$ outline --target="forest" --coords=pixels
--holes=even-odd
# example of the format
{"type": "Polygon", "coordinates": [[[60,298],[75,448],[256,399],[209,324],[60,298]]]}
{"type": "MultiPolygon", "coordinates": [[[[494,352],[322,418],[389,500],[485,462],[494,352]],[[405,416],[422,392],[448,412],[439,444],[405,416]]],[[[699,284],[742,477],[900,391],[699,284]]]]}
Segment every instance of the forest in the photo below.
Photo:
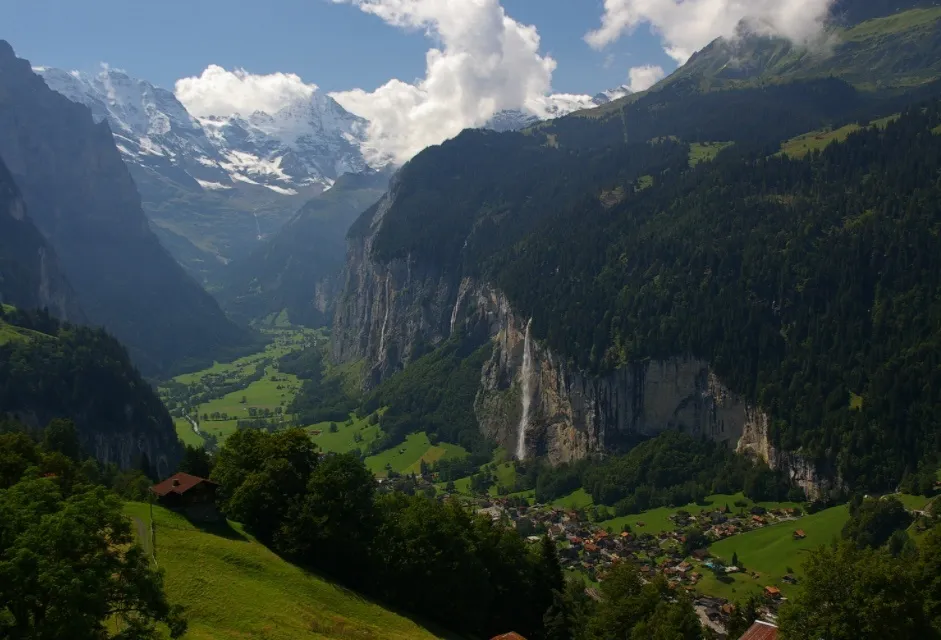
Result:
{"type": "MultiPolygon", "coordinates": [[[[182,451],[171,418],[155,391],[141,376],[131,362],[126,349],[114,338],[103,330],[60,322],[44,311],[26,311],[9,308],[0,312],[0,322],[24,332],[29,338],[11,340],[0,346],[0,404],[8,414],[27,416],[40,425],[57,418],[74,419],[84,448],[94,451],[96,439],[101,444],[114,444],[119,438],[138,435],[156,443],[155,449],[166,455],[167,460],[160,472],[165,473],[176,464],[182,451]]],[[[114,462],[116,447],[109,454],[114,462]]]]}

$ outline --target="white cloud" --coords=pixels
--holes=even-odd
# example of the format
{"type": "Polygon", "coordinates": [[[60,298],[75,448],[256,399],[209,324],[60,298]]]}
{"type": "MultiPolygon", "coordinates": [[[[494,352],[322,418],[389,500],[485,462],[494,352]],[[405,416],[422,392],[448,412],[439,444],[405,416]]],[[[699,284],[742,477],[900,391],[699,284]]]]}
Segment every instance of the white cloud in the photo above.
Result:
{"type": "Polygon", "coordinates": [[[663,68],[657,65],[645,65],[631,68],[629,72],[629,82],[628,86],[631,92],[637,92],[644,91],[652,86],[665,77],[666,74],[663,68]]]}
{"type": "Polygon", "coordinates": [[[744,19],[755,32],[780,36],[802,44],[810,42],[819,36],[833,0],[604,0],[604,13],[601,26],[584,37],[593,48],[601,49],[645,22],[661,37],[666,52],[680,64],[684,63],[692,54],[719,36],[734,37],[739,23],[744,19]]]}
{"type": "Polygon", "coordinates": [[[424,148],[454,136],[464,128],[482,125],[499,110],[526,108],[543,117],[556,63],[550,56],[539,54],[540,38],[535,27],[520,24],[508,16],[498,0],[332,0],[337,3],[353,5],[367,13],[374,14],[393,26],[423,30],[437,45],[426,53],[426,76],[412,84],[395,79],[371,92],[359,89],[331,94],[344,108],[369,121],[368,138],[374,154],[400,162],[407,160],[424,148]]]}
{"type": "Polygon", "coordinates": [[[212,116],[230,116],[236,114],[250,115],[256,111],[273,113],[300,99],[309,99],[317,89],[316,85],[304,83],[297,74],[276,73],[265,75],[254,75],[242,69],[229,71],[217,65],[210,65],[197,77],[182,78],[176,82],[175,91],[177,97],[192,115],[199,117],[212,116]]]}

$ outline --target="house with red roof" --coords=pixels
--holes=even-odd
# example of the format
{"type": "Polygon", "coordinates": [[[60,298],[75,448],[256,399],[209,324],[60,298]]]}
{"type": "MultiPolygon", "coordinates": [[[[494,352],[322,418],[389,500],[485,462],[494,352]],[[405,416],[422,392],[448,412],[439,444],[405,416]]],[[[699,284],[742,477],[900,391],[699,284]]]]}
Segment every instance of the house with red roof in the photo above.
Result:
{"type": "Polygon", "coordinates": [[[775,625],[762,621],[755,621],[754,623],[739,640],[776,640],[778,635],[778,629],[775,625]]]}
{"type": "Polygon", "coordinates": [[[180,472],[149,488],[151,492],[155,495],[157,503],[166,508],[182,512],[192,521],[213,522],[220,520],[221,516],[216,506],[216,492],[219,485],[211,480],[180,472]]]}

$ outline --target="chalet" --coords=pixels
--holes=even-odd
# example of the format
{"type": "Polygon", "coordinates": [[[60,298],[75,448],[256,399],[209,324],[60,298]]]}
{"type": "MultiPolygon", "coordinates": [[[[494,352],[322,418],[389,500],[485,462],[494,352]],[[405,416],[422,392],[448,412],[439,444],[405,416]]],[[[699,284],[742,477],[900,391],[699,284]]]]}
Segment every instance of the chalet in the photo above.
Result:
{"type": "Polygon", "coordinates": [[[527,640],[522,636],[515,632],[510,632],[505,634],[504,634],[493,637],[491,640],[527,640]]]}
{"type": "Polygon", "coordinates": [[[781,592],[777,587],[773,586],[767,586],[764,590],[765,596],[772,599],[779,599],[781,596],[781,592]]]}
{"type": "Polygon", "coordinates": [[[806,534],[803,529],[794,530],[793,537],[796,540],[801,540],[806,538],[806,534]]]}
{"type": "Polygon", "coordinates": [[[778,629],[775,625],[761,621],[756,621],[738,640],[776,640],[778,636],[778,629]]]}
{"type": "Polygon", "coordinates": [[[220,521],[221,517],[216,506],[216,494],[218,484],[207,479],[180,472],[149,488],[156,497],[157,503],[169,509],[180,511],[186,515],[190,520],[206,522],[220,521]]]}

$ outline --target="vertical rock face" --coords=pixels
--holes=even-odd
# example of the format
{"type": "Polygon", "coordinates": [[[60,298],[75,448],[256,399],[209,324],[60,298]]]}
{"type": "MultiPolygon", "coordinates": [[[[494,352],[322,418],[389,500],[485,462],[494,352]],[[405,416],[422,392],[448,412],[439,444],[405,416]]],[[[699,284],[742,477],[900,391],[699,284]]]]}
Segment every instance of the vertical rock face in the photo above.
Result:
{"type": "Polygon", "coordinates": [[[555,465],[607,452],[637,436],[651,436],[670,428],[708,437],[758,457],[786,472],[812,496],[830,487],[828,478],[798,454],[777,451],[770,441],[768,416],[723,385],[705,361],[680,356],[666,360],[633,362],[604,376],[594,376],[575,368],[534,340],[530,340],[531,363],[524,368],[528,319],[518,315],[504,294],[485,283],[436,270],[409,257],[380,264],[372,259],[372,241],[395,197],[395,185],[375,209],[358,222],[350,238],[346,270],[334,322],[334,359],[339,362],[363,360],[367,388],[406,366],[417,347],[440,344],[456,331],[485,327],[491,337],[493,352],[483,368],[474,410],[483,434],[519,457],[545,456],[555,465]],[[531,398],[528,414],[523,420],[524,388],[531,398]],[[521,442],[520,427],[527,426],[521,442]]]}
{"type": "Polygon", "coordinates": [[[75,322],[83,321],[84,317],[73,291],[62,272],[56,255],[28,216],[20,193],[4,163],[0,159],[0,301],[25,309],[44,308],[60,319],[75,322]]]}
{"type": "Polygon", "coordinates": [[[371,259],[374,234],[394,199],[395,183],[385,197],[356,224],[369,228],[360,233],[356,226],[351,232],[340,297],[336,306],[333,337],[334,359],[340,362],[363,360],[367,363],[364,384],[367,389],[406,365],[415,349],[424,344],[437,345],[451,334],[451,317],[461,278],[419,265],[409,258],[378,264],[371,259]]]}

